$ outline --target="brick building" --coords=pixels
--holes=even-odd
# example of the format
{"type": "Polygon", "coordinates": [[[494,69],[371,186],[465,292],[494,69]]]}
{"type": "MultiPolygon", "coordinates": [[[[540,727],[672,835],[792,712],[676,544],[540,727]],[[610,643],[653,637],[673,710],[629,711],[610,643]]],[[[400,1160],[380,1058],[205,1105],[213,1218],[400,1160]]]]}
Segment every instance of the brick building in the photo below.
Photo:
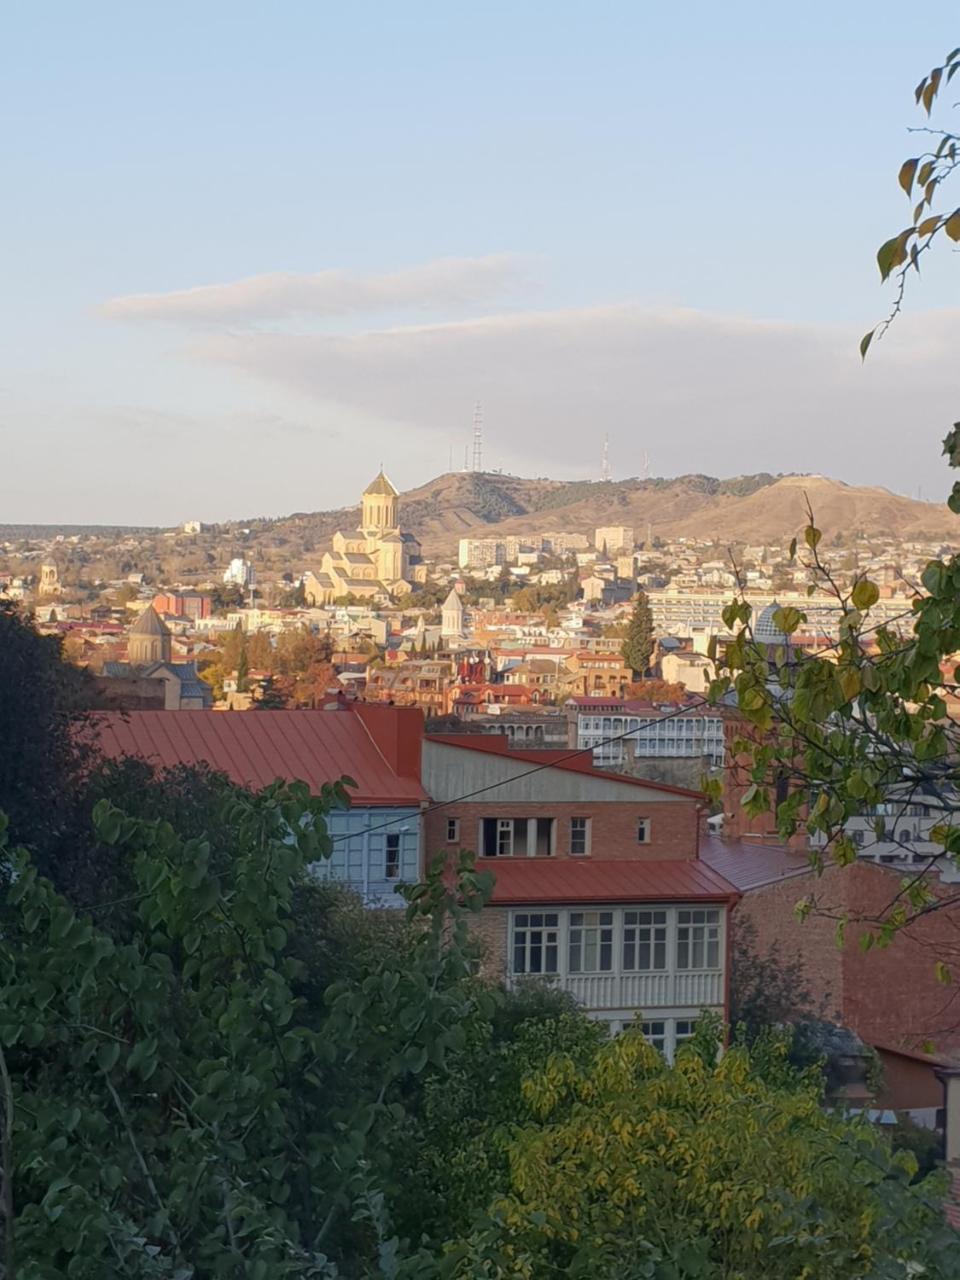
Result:
{"type": "Polygon", "coordinates": [[[423,746],[423,782],[436,806],[424,818],[425,854],[470,848],[496,875],[493,895],[477,926],[486,944],[487,972],[512,987],[529,979],[550,980],[577,997],[591,1015],[617,1030],[642,1013],[646,1034],[669,1055],[690,1034],[702,1008],[724,1011],[727,1002],[729,913],[738,895],[732,885],[698,858],[703,797],[697,792],[601,772],[584,754],[571,758],[569,752],[510,750],[505,737],[428,734],[423,746]]]}

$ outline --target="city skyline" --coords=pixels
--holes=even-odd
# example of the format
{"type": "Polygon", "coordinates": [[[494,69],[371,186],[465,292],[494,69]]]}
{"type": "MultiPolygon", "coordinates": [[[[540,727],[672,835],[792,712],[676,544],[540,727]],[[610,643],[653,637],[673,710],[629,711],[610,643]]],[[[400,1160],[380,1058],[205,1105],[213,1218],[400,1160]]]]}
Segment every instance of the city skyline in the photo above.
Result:
{"type": "Polygon", "coordinates": [[[949,273],[920,282],[904,315],[861,368],[857,340],[890,306],[873,264],[874,248],[905,216],[895,174],[918,122],[909,87],[949,45],[949,7],[935,5],[922,32],[901,32],[862,3],[836,13],[816,4],[801,28],[751,2],[730,16],[696,4],[681,18],[618,4],[545,10],[437,11],[427,5],[341,14],[296,4],[269,18],[251,6],[172,7],[146,40],[141,18],[109,3],[89,23],[63,5],[56,23],[25,7],[14,15],[5,96],[14,131],[12,181],[21,198],[3,212],[9,253],[0,394],[5,459],[18,484],[4,498],[4,522],[173,524],[198,512],[210,520],[341,507],[382,455],[402,490],[460,464],[478,398],[484,405],[486,466],[522,475],[596,478],[606,432],[614,478],[639,474],[644,453],[655,475],[809,471],[939,499],[950,483],[938,447],[954,416],[949,273]],[[130,483],[130,455],[156,458],[130,483]],[[159,460],[172,452],[179,470],[173,487],[159,460]]]}

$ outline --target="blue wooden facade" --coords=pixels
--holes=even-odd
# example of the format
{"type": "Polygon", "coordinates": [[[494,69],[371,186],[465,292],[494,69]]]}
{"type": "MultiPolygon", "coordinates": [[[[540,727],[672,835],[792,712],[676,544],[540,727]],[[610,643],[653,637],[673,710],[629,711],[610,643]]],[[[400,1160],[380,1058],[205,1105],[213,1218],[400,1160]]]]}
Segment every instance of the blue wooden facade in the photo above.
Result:
{"type": "Polygon", "coordinates": [[[359,807],[331,812],[326,819],[334,845],[331,857],[313,865],[318,877],[343,883],[359,894],[367,905],[403,907],[405,901],[396,891],[398,885],[416,883],[420,877],[421,814],[417,807],[359,807]]]}

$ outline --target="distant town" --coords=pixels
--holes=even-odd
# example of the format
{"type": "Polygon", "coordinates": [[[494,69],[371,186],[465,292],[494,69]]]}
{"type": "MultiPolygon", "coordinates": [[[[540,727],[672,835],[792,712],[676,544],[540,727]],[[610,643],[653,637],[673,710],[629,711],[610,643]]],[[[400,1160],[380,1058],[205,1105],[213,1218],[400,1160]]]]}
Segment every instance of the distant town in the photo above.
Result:
{"type": "MultiPolygon", "coordinates": [[[[284,540],[236,527],[225,531],[193,520],[167,531],[31,532],[0,542],[0,592],[30,607],[41,629],[62,634],[66,657],[95,676],[105,708],[178,710],[319,707],[337,699],[420,707],[432,725],[454,732],[506,734],[511,742],[537,748],[595,746],[595,762],[694,787],[723,761],[723,732],[715,708],[674,721],[676,708],[703,696],[713,673],[709,655],[730,638],[721,613],[737,591],[746,593],[758,617],[767,606],[796,607],[806,618],[792,643],[812,653],[835,644],[841,608],[783,541],[739,541],[654,534],[651,521],[639,527],[599,520],[589,534],[550,527],[527,533],[457,538],[456,555],[424,554],[417,528],[408,526],[400,493],[381,469],[361,495],[358,523],[284,557],[284,540]],[[624,638],[639,592],[649,606],[653,642],[643,671],[624,658],[624,638]]],[[[941,542],[874,533],[835,538],[827,549],[838,586],[866,574],[880,589],[872,620],[896,630],[910,627],[913,599],[924,565],[949,549],[941,542]]]]}

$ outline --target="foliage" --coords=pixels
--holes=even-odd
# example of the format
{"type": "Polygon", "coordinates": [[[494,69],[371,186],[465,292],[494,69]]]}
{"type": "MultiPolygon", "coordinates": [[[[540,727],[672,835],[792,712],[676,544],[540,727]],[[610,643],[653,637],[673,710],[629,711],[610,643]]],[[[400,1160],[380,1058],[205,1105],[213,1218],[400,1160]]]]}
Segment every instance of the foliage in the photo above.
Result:
{"type": "Polygon", "coordinates": [[[6,812],[12,839],[30,846],[47,870],[61,833],[68,820],[72,790],[81,774],[87,754],[76,721],[92,700],[88,675],[62,660],[60,636],[38,634],[31,620],[10,603],[0,600],[0,810],[6,812]]]}
{"type": "MultiPolygon", "coordinates": [[[[754,641],[751,604],[741,591],[724,612],[724,622],[735,638],[717,658],[718,674],[709,691],[713,700],[734,696],[746,729],[732,748],[744,764],[747,785],[741,802],[752,817],[770,811],[783,838],[804,830],[814,841],[813,865],[822,867],[825,857],[846,866],[881,840],[913,860],[915,841],[903,818],[924,816],[936,824],[926,833],[934,852],[915,863],[914,873],[892,885],[889,901],[879,912],[837,918],[838,941],[851,921],[858,921],[861,947],[888,946],[898,931],[935,911],[950,910],[960,898],[925,874],[942,854],[954,860],[960,853],[960,726],[949,710],[958,688],[960,640],[960,558],[948,555],[925,566],[910,609],[897,625],[876,623],[872,611],[881,593],[878,585],[860,573],[845,588],[823,550],[823,535],[811,507],[799,550],[795,539],[789,552],[810,574],[808,593],[824,590],[835,598],[838,642],[814,657],[788,645],[767,647],[754,641]],[[873,838],[858,849],[847,828],[855,814],[872,817],[873,838]]],[[[936,130],[936,151],[905,163],[899,178],[908,194],[918,185],[923,197],[914,212],[915,225],[884,245],[878,257],[883,278],[897,272],[898,294],[890,317],[863,339],[862,354],[898,313],[909,271],[941,231],[950,239],[960,238],[960,212],[933,215],[928,212],[957,163],[956,136],[936,130]]],[[[960,65],[960,48],[920,83],[915,94],[927,113],[960,65]]],[[[790,637],[807,621],[801,609],[785,608],[774,619],[776,627],[790,637]]],[[[960,466],[960,427],[958,423],[943,442],[949,465],[960,466]]],[[[947,983],[952,975],[942,955],[935,965],[939,977],[947,983]]],[[[960,481],[948,501],[952,510],[960,513],[960,481]]],[[[817,908],[809,898],[798,906],[801,916],[817,908]]]]}
{"type": "MultiPolygon", "coordinates": [[[[960,135],[945,129],[924,127],[915,131],[926,135],[931,149],[904,160],[898,174],[898,183],[913,207],[910,225],[883,243],[877,251],[877,262],[882,282],[892,277],[896,282],[896,292],[892,308],[886,319],[865,334],[859,346],[864,358],[872,342],[882,336],[901,309],[910,270],[920,273],[920,258],[936,243],[946,239],[954,243],[960,241],[960,206],[933,211],[943,194],[943,186],[960,164],[960,135]]],[[[915,101],[929,119],[941,92],[948,86],[960,67],[960,47],[952,50],[941,64],[931,69],[915,88],[915,101]]],[[[960,510],[960,485],[955,490],[959,506],[951,509],[960,510]]]]}
{"type": "Polygon", "coordinates": [[[280,710],[287,707],[287,695],[283,688],[277,682],[272,674],[265,677],[255,698],[254,709],[262,711],[271,710],[280,710]]]}
{"type": "Polygon", "coordinates": [[[0,959],[0,1041],[11,1082],[4,1113],[10,1119],[16,1218],[6,1235],[22,1280],[58,1277],[171,1277],[368,1275],[373,1258],[389,1259],[399,1245],[388,1230],[384,1198],[398,1154],[393,1136],[404,1132],[418,1077],[464,1043],[472,1021],[490,1002],[471,977],[462,903],[476,908],[485,883],[464,865],[458,893],[437,873],[411,891],[409,947],[378,953],[376,967],[363,964],[310,999],[312,977],[296,950],[298,888],[304,864],[330,849],[322,813],[347,799],[339,783],[312,800],[303,785],[275,785],[256,797],[236,793],[228,816],[235,835],[232,857],[216,867],[206,840],[181,838],[168,823],[130,819],[104,800],[96,809],[100,841],[130,851],[138,899],[132,937],[122,942],[76,911],[36,871],[23,849],[8,852],[0,959]]]}
{"type": "Polygon", "coordinates": [[[756,926],[748,916],[740,916],[737,920],[731,952],[730,993],[730,1023],[738,1040],[749,1045],[753,1043],[772,1027],[801,1023],[808,1017],[822,1014],[823,1010],[815,1006],[802,957],[798,954],[787,958],[776,941],[763,953],[758,946],[756,926]]]}
{"type": "Polygon", "coordinates": [[[653,617],[648,598],[643,591],[638,591],[633,610],[627,624],[627,630],[621,646],[621,653],[626,664],[631,670],[642,675],[648,670],[654,646],[653,617]]]}
{"type": "Polygon", "coordinates": [[[511,1182],[476,1229],[450,1249],[440,1274],[464,1278],[564,1276],[616,1280],[629,1276],[666,1280],[699,1277],[766,1280],[772,1275],[837,1280],[855,1277],[957,1276],[960,1270],[952,1235],[942,1224],[938,1180],[910,1187],[916,1163],[907,1155],[892,1157],[882,1137],[865,1123],[852,1124],[822,1110],[817,1086],[788,1068],[783,1044],[760,1072],[744,1047],[733,1048],[716,1062],[715,1028],[703,1019],[696,1039],[681,1049],[671,1069],[634,1029],[602,1045],[583,1060],[559,1049],[544,1070],[528,1075],[521,1084],[527,1117],[503,1135],[511,1182]]]}

